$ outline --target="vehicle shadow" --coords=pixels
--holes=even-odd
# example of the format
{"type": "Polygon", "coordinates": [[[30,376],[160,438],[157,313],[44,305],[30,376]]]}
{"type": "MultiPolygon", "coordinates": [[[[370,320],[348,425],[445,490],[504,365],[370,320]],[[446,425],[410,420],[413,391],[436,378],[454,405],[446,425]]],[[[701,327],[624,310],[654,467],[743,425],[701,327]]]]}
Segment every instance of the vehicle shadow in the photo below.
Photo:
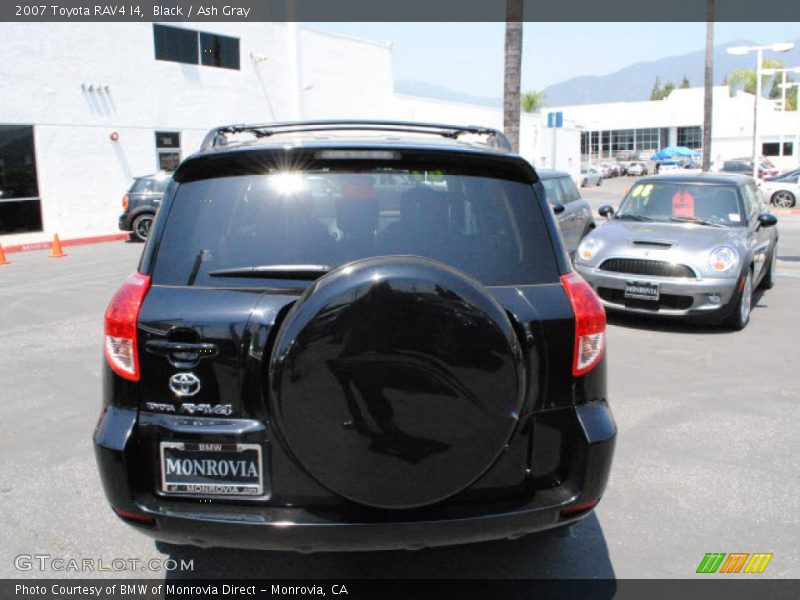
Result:
{"type": "Polygon", "coordinates": [[[542,532],[518,539],[411,551],[400,551],[303,554],[292,552],[238,550],[232,549],[205,549],[188,546],[173,546],[156,542],[156,548],[177,560],[193,560],[193,571],[169,571],[166,575],[167,580],[214,578],[309,579],[335,578],[340,579],[550,579],[616,579],[603,533],[597,517],[593,514],[566,530],[542,532]]]}
{"type": "MultiPolygon", "coordinates": [[[[607,312],[607,324],[633,329],[685,334],[735,334],[735,331],[723,325],[712,324],[698,320],[661,316],[657,315],[625,313],[611,310],[607,312]]],[[[760,310],[769,306],[763,302],[764,296],[764,290],[758,288],[753,294],[752,312],[760,310]]]]}

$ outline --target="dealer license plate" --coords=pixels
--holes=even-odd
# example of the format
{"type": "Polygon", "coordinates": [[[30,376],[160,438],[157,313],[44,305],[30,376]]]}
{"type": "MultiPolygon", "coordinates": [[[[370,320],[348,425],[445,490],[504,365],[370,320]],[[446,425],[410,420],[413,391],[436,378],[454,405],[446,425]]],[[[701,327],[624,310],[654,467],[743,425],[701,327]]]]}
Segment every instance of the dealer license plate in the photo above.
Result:
{"type": "Polygon", "coordinates": [[[626,284],[624,292],[624,298],[627,299],[646,300],[655,302],[659,300],[659,285],[657,284],[645,282],[630,282],[626,284]]]}
{"type": "Polygon", "coordinates": [[[262,447],[258,444],[239,444],[197,443],[164,441],[160,443],[161,481],[161,491],[170,494],[193,495],[243,496],[263,496],[262,447]]]}

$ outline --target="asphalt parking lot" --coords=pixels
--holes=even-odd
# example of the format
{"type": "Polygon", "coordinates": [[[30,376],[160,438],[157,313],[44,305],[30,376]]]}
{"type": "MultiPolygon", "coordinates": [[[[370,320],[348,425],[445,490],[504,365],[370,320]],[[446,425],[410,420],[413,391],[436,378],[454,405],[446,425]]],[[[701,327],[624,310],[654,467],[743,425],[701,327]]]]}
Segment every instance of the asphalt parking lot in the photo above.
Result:
{"type": "MultiPolygon", "coordinates": [[[[170,556],[193,560],[194,570],[184,572],[137,570],[129,574],[141,577],[213,577],[316,578],[332,577],[507,578],[633,578],[692,577],[705,552],[771,552],[775,554],[763,577],[800,577],[800,491],[797,478],[800,471],[800,395],[797,342],[800,289],[800,215],[780,213],[779,277],[775,288],[759,296],[748,328],[738,333],[647,319],[611,318],[609,329],[609,394],[620,432],[609,487],[595,514],[566,533],[546,533],[512,541],[412,552],[307,555],[225,550],[182,550],[170,556]]],[[[136,559],[167,558],[166,549],[117,520],[106,505],[95,468],[91,436],[100,408],[101,337],[103,309],[119,283],[135,268],[142,245],[119,242],[69,248],[66,259],[48,259],[46,251],[9,255],[13,264],[0,267],[0,395],[0,500],[4,517],[0,522],[0,577],[78,577],[121,574],[16,570],[16,555],[48,554],[54,558],[136,559]]],[[[634,178],[619,178],[585,191],[594,207],[607,202],[616,205],[634,178]]]]}

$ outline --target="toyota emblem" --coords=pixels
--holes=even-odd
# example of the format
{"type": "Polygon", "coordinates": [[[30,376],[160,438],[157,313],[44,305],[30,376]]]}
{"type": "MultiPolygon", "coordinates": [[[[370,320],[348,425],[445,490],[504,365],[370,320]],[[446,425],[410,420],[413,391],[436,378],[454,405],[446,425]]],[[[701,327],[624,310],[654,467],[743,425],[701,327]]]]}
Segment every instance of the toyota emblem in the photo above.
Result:
{"type": "Polygon", "coordinates": [[[188,397],[196,395],[201,390],[201,382],[197,376],[190,372],[175,373],[169,380],[169,387],[177,397],[188,397]]]}

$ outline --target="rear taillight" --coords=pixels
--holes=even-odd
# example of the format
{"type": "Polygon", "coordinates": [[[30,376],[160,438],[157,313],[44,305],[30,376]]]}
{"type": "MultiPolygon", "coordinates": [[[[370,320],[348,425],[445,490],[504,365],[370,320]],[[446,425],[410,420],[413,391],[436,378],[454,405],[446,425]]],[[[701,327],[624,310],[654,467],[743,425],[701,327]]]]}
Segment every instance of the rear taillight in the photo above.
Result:
{"type": "Polygon", "coordinates": [[[155,525],[155,518],[151,516],[134,513],[113,507],[112,509],[120,518],[140,525],[151,526],[155,525]]]}
{"type": "Polygon", "coordinates": [[[122,207],[124,211],[127,211],[128,210],[129,200],[127,195],[124,195],[122,199],[122,207]]]}
{"type": "Polygon", "coordinates": [[[125,378],[134,381],[138,381],[140,376],[138,359],[136,327],[139,313],[144,299],[150,285],[150,277],[137,272],[131,275],[122,285],[113,297],[106,311],[105,318],[105,341],[104,345],[106,358],[110,366],[116,373],[125,378]]]}
{"type": "Polygon", "coordinates": [[[572,305],[575,316],[575,347],[573,363],[573,376],[579,376],[585,374],[597,365],[603,356],[605,345],[606,318],[604,309],[596,293],[586,281],[576,272],[570,272],[561,277],[562,283],[572,305]]]}

